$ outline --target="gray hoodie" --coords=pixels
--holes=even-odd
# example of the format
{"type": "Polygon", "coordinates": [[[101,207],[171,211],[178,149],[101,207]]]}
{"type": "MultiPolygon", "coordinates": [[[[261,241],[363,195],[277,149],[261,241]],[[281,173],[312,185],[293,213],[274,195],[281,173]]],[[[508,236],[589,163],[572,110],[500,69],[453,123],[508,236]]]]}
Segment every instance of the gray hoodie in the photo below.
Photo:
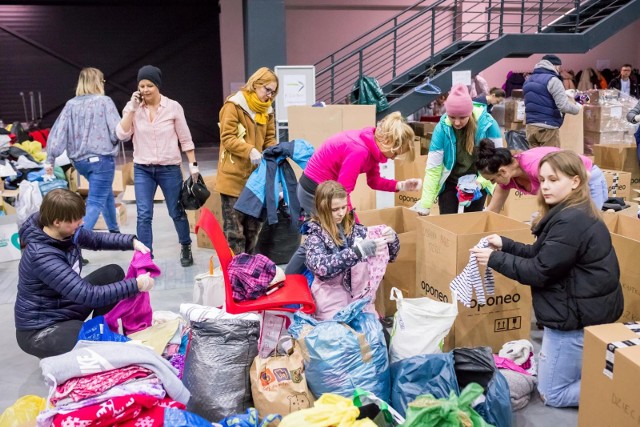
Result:
{"type": "MultiPolygon", "coordinates": [[[[570,102],[564,88],[561,78],[551,78],[547,85],[547,89],[554,100],[560,112],[576,115],[580,112],[581,107],[578,104],[570,102]]],[[[547,60],[541,60],[536,64],[535,68],[542,68],[550,70],[557,73],[556,67],[547,60]]],[[[545,128],[553,128],[553,127],[543,123],[527,123],[529,124],[545,128]]]]}

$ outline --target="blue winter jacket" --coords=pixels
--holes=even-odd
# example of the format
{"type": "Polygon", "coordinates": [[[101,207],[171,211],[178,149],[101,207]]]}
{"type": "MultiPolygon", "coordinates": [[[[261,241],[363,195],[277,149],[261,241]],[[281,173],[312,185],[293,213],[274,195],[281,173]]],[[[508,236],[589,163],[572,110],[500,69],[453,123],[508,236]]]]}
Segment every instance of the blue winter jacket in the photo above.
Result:
{"type": "Polygon", "coordinates": [[[284,201],[289,207],[293,227],[297,229],[300,212],[300,207],[296,192],[298,183],[294,171],[286,158],[290,158],[304,170],[314,151],[313,146],[305,140],[298,139],[288,142],[282,142],[263,151],[263,157],[260,165],[250,176],[243,190],[233,208],[242,213],[262,220],[266,217],[268,224],[274,224],[278,223],[277,210],[279,199],[279,192],[282,191],[284,201]]]}
{"type": "Polygon", "coordinates": [[[523,86],[525,107],[525,115],[527,124],[537,123],[541,123],[558,128],[562,125],[564,117],[548,89],[548,83],[553,78],[561,79],[558,73],[549,69],[540,67],[536,67],[523,86]]]}
{"type": "Polygon", "coordinates": [[[17,330],[39,330],[63,321],[74,320],[84,321],[94,308],[108,306],[138,293],[137,282],[135,278],[101,286],[92,285],[81,277],[80,247],[95,250],[132,250],[134,235],[111,233],[95,233],[80,227],[73,237],[63,240],[58,240],[51,237],[44,232],[39,220],[40,214],[35,212],[21,227],[19,233],[23,253],[19,265],[19,276],[17,296],[15,304],[15,324],[17,330]]]}

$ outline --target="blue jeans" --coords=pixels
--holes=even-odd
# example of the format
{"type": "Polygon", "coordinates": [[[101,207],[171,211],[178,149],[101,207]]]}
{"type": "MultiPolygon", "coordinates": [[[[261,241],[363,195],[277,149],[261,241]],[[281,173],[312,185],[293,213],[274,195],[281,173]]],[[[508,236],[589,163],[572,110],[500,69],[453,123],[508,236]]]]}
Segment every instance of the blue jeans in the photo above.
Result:
{"type": "Polygon", "coordinates": [[[137,238],[151,250],[153,241],[152,226],[154,203],[153,199],[158,186],[162,189],[169,215],[173,220],[180,244],[187,245],[191,244],[189,225],[186,214],[180,202],[179,198],[182,185],[182,173],[179,165],[148,165],[134,164],[134,182],[137,212],[137,238]]]}
{"type": "Polygon", "coordinates": [[[638,127],[638,128],[634,134],[634,136],[637,146],[637,158],[639,163],[640,161],[640,127],[638,127]]]}
{"type": "Polygon", "coordinates": [[[593,165],[591,172],[591,176],[589,181],[589,185],[590,193],[593,202],[598,210],[602,209],[603,205],[608,198],[608,188],[606,180],[602,171],[597,165],[593,165]]]}
{"type": "Polygon", "coordinates": [[[564,331],[556,330],[545,327],[543,333],[542,346],[539,354],[538,375],[538,390],[546,406],[554,407],[577,407],[579,403],[584,333],[583,329],[572,331],[564,331]]]}
{"type": "Polygon", "coordinates": [[[87,159],[73,162],[74,168],[89,182],[89,191],[86,203],[86,211],[84,219],[84,227],[90,230],[93,229],[101,212],[109,231],[118,232],[119,230],[112,187],[115,171],[115,162],[113,156],[92,156],[87,159]]]}

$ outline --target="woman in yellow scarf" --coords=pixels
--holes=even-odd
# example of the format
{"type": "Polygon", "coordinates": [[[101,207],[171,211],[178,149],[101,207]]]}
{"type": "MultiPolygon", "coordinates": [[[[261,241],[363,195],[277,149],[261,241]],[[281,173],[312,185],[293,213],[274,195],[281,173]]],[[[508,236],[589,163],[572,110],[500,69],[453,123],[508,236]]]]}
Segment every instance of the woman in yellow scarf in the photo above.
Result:
{"type": "Polygon", "coordinates": [[[230,247],[236,254],[244,252],[250,254],[254,251],[262,224],[258,219],[243,214],[234,210],[234,206],[251,173],[260,163],[264,149],[277,144],[274,116],[272,105],[279,87],[278,79],[274,72],[266,67],[262,67],[253,74],[239,91],[227,98],[219,114],[220,138],[221,142],[216,183],[216,189],[221,195],[223,223],[223,230],[230,247]]]}

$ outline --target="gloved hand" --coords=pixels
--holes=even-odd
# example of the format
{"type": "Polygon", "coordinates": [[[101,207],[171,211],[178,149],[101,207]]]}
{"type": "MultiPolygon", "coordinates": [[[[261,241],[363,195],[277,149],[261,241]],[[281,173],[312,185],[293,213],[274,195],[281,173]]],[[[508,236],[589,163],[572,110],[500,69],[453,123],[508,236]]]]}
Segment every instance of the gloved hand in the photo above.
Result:
{"type": "Polygon", "coordinates": [[[413,178],[407,180],[398,182],[397,185],[397,190],[400,191],[418,191],[422,186],[422,180],[418,178],[413,178]]]}
{"type": "Polygon", "coordinates": [[[640,114],[639,114],[634,117],[634,121],[637,123],[640,123],[640,114]]]}
{"type": "Polygon", "coordinates": [[[145,254],[150,252],[150,249],[145,245],[137,239],[134,238],[133,243],[133,249],[145,254]]]}
{"type": "Polygon", "coordinates": [[[142,102],[142,96],[139,91],[135,91],[132,95],[131,100],[132,106],[134,110],[137,110],[140,106],[142,102]]]}
{"type": "Polygon", "coordinates": [[[138,290],[141,292],[148,292],[153,289],[154,285],[154,279],[150,277],[150,273],[144,273],[144,274],[137,276],[136,281],[137,279],[138,290]]]}
{"type": "Polygon", "coordinates": [[[383,238],[387,244],[392,243],[394,242],[397,236],[396,232],[390,227],[386,226],[382,231],[382,237],[380,238],[383,238]]]}
{"type": "Polygon", "coordinates": [[[410,208],[410,209],[417,212],[419,215],[424,216],[428,216],[430,213],[430,209],[428,208],[423,208],[421,205],[420,201],[419,201],[410,208]]]}
{"type": "Polygon", "coordinates": [[[376,255],[377,254],[383,252],[386,245],[385,239],[381,238],[373,239],[355,241],[354,249],[360,256],[361,259],[365,259],[376,255]]]}
{"type": "Polygon", "coordinates": [[[189,163],[189,169],[190,173],[194,179],[197,179],[197,176],[195,175],[199,174],[199,170],[197,165],[192,163],[189,163]]]}
{"type": "Polygon", "coordinates": [[[262,154],[255,148],[252,148],[251,152],[250,150],[250,160],[253,165],[259,165],[262,158],[262,154]]]}

